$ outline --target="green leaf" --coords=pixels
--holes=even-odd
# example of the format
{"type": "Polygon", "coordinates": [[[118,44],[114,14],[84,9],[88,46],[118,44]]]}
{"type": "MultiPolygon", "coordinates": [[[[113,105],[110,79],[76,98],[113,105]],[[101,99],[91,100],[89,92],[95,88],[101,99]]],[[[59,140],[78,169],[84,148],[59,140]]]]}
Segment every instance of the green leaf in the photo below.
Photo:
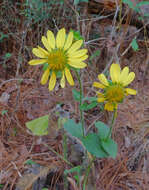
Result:
{"type": "Polygon", "coordinates": [[[7,59],[11,57],[13,55],[10,53],[6,53],[4,57],[7,59]]]}
{"type": "Polygon", "coordinates": [[[88,2],[88,0],[74,0],[74,5],[76,5],[81,2],[88,2]]]}
{"type": "Polygon", "coordinates": [[[62,72],[60,71],[59,70],[56,74],[57,79],[58,78],[61,78],[62,76],[62,72]]]}
{"type": "Polygon", "coordinates": [[[138,45],[136,39],[137,38],[134,38],[131,43],[131,45],[134,51],[138,51],[139,50],[138,45]]]}
{"type": "Polygon", "coordinates": [[[45,71],[49,66],[49,64],[48,63],[44,63],[43,67],[43,71],[45,71]]]}
{"type": "Polygon", "coordinates": [[[49,116],[47,115],[40,117],[31,121],[27,122],[26,123],[27,128],[31,130],[33,134],[38,136],[47,135],[48,133],[48,129],[47,131],[48,127],[48,124],[49,116]]]}
{"type": "Polygon", "coordinates": [[[87,2],[88,4],[88,0],[80,0],[80,2],[87,2]]]}
{"type": "Polygon", "coordinates": [[[73,136],[79,138],[80,140],[83,136],[82,137],[83,134],[82,127],[80,123],[76,124],[78,123],[75,123],[75,121],[71,119],[68,119],[64,124],[64,129],[73,136]]]}
{"type": "Polygon", "coordinates": [[[98,135],[94,133],[91,133],[89,134],[85,137],[82,139],[82,141],[84,145],[88,151],[89,152],[93,155],[99,158],[104,158],[108,157],[108,155],[104,150],[101,145],[101,143],[100,139],[98,135]]]}
{"type": "Polygon", "coordinates": [[[131,0],[123,0],[121,1],[129,6],[129,7],[137,12],[141,11],[135,6],[131,0]]]}
{"type": "Polygon", "coordinates": [[[138,7],[145,5],[149,5],[149,1],[143,1],[138,3],[135,5],[138,7]]]}
{"type": "Polygon", "coordinates": [[[29,159],[25,161],[25,164],[31,165],[35,165],[37,163],[32,160],[29,159]]]}
{"type": "Polygon", "coordinates": [[[105,140],[101,141],[101,143],[103,148],[109,155],[110,156],[113,158],[116,158],[117,152],[117,144],[114,142],[116,141],[114,141],[110,138],[108,139],[104,141],[105,140]]]}
{"type": "Polygon", "coordinates": [[[80,0],[74,0],[74,5],[77,5],[78,4],[80,0]]]}
{"type": "Polygon", "coordinates": [[[97,97],[85,97],[84,96],[83,101],[87,100],[85,101],[92,101],[90,102],[94,101],[97,101],[97,97]]]}
{"type": "Polygon", "coordinates": [[[1,115],[5,115],[8,111],[9,110],[2,110],[1,113],[1,115]]]}
{"type": "Polygon", "coordinates": [[[79,102],[80,100],[80,92],[74,89],[72,89],[73,97],[75,101],[79,102]]]}
{"type": "Polygon", "coordinates": [[[0,188],[3,188],[5,186],[2,184],[0,184],[0,188]]]}
{"type": "Polygon", "coordinates": [[[106,138],[109,133],[110,129],[107,125],[100,121],[99,121],[95,123],[95,126],[98,130],[98,134],[101,140],[102,139],[106,139],[106,138]]]}
{"type": "Polygon", "coordinates": [[[80,39],[84,40],[85,39],[81,36],[80,31],[71,30],[69,30],[73,32],[74,39],[77,40],[82,40],[80,39]]]}
{"type": "Polygon", "coordinates": [[[87,111],[97,106],[99,104],[95,101],[94,101],[89,104],[86,102],[80,106],[80,109],[86,111],[87,111]]]}
{"type": "Polygon", "coordinates": [[[75,172],[80,173],[82,166],[79,165],[79,166],[74,167],[68,170],[66,169],[64,172],[65,175],[67,175],[67,174],[75,172]]]}

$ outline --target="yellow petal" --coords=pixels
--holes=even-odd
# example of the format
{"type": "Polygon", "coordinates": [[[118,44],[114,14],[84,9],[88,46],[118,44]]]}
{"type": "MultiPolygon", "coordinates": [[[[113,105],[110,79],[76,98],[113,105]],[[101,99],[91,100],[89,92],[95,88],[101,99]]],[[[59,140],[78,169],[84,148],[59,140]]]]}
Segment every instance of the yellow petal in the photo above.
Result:
{"type": "Polygon", "coordinates": [[[135,77],[135,73],[134,72],[130,72],[128,75],[128,77],[124,80],[123,81],[123,85],[124,87],[131,83],[134,79],[135,77]]]}
{"type": "Polygon", "coordinates": [[[44,54],[46,55],[44,56],[48,56],[49,53],[44,49],[39,46],[38,45],[38,49],[44,54]]]}
{"type": "Polygon", "coordinates": [[[65,86],[65,76],[63,71],[62,76],[60,83],[61,87],[64,88],[65,86]]]}
{"type": "Polygon", "coordinates": [[[68,54],[71,54],[77,50],[82,46],[83,42],[83,40],[79,40],[75,42],[74,42],[68,51],[68,54]]]}
{"type": "Polygon", "coordinates": [[[42,76],[41,81],[42,86],[43,85],[47,83],[49,76],[50,71],[49,68],[45,70],[42,76]]]}
{"type": "Polygon", "coordinates": [[[78,63],[83,61],[87,59],[88,57],[88,55],[85,55],[79,58],[69,58],[69,61],[73,63],[78,63]]]}
{"type": "Polygon", "coordinates": [[[78,58],[86,55],[87,53],[87,49],[82,49],[77,51],[76,51],[70,54],[69,53],[69,57],[78,58]]]}
{"type": "Polygon", "coordinates": [[[72,62],[68,62],[69,65],[75,68],[81,68],[79,69],[84,68],[88,65],[87,64],[83,62],[77,63],[72,62]]]}
{"type": "Polygon", "coordinates": [[[129,88],[127,88],[125,89],[127,94],[134,95],[136,95],[137,91],[133,89],[129,88]]]}
{"type": "Polygon", "coordinates": [[[66,50],[72,45],[73,37],[73,32],[69,32],[68,36],[66,40],[66,42],[63,49],[66,50]]]}
{"type": "Polygon", "coordinates": [[[47,62],[47,59],[34,59],[30,61],[29,60],[28,64],[33,65],[37,65],[42,64],[47,62]]]}
{"type": "Polygon", "coordinates": [[[109,84],[104,74],[100,74],[99,76],[98,74],[98,78],[103,85],[108,86],[109,84]]]}
{"type": "Polygon", "coordinates": [[[50,45],[46,37],[44,36],[42,36],[42,42],[46,49],[47,49],[50,53],[51,49],[50,45]]]}
{"type": "Polygon", "coordinates": [[[49,81],[49,91],[52,91],[54,89],[56,82],[56,76],[55,72],[52,72],[52,74],[49,81]]]}
{"type": "Polygon", "coordinates": [[[96,92],[99,99],[100,97],[104,98],[104,94],[100,93],[101,92],[96,92]]]}
{"type": "Polygon", "coordinates": [[[68,68],[65,68],[65,75],[67,79],[67,80],[72,87],[74,85],[74,81],[70,72],[68,68]]]}
{"type": "Polygon", "coordinates": [[[107,102],[104,107],[105,110],[110,111],[114,111],[114,107],[113,103],[107,102]]]}
{"type": "Polygon", "coordinates": [[[41,50],[37,48],[33,48],[32,51],[34,55],[40,58],[46,58],[46,56],[41,50]]]}
{"type": "Polygon", "coordinates": [[[105,98],[103,97],[99,97],[101,98],[97,98],[97,101],[100,103],[105,101],[105,98]]]}
{"type": "Polygon", "coordinates": [[[50,48],[54,49],[55,47],[55,39],[54,35],[52,31],[48,30],[47,33],[47,38],[50,48]]]}
{"type": "Polygon", "coordinates": [[[121,73],[120,75],[120,79],[119,77],[120,80],[120,83],[124,83],[122,82],[128,77],[129,69],[128,67],[124,67],[124,68],[121,73]]]}
{"type": "Polygon", "coordinates": [[[120,68],[119,64],[112,64],[110,68],[110,74],[112,82],[117,82],[118,83],[119,82],[120,72],[120,68]]]}
{"type": "Polygon", "coordinates": [[[93,85],[93,86],[98,88],[102,88],[102,89],[106,87],[102,84],[98,82],[94,82],[93,85]]]}
{"type": "Polygon", "coordinates": [[[65,38],[66,34],[65,33],[65,29],[63,28],[59,30],[56,37],[56,44],[57,48],[63,48],[65,42],[65,38]]]}

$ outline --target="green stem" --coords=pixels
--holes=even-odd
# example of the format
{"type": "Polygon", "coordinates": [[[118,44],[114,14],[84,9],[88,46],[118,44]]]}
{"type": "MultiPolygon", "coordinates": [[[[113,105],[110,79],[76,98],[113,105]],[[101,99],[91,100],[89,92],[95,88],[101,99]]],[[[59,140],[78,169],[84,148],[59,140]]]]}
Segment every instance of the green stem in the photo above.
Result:
{"type": "Polygon", "coordinates": [[[112,133],[112,130],[117,116],[117,109],[115,109],[112,117],[112,120],[109,132],[106,138],[107,141],[110,136],[111,138],[112,133]]]}
{"type": "Polygon", "coordinates": [[[93,157],[93,158],[87,168],[85,173],[86,173],[84,180],[83,186],[83,190],[87,189],[86,188],[86,186],[88,178],[92,165],[96,158],[97,157],[93,157]]]}
{"type": "MultiPolygon", "coordinates": [[[[80,88],[80,102],[79,106],[80,108],[81,107],[83,98],[83,89],[81,79],[79,74],[77,70],[76,71],[75,70],[76,74],[79,84],[80,88]]],[[[85,133],[84,122],[84,117],[83,110],[82,110],[79,108],[80,110],[81,125],[82,127],[83,137],[85,137],[85,133]]]]}
{"type": "MultiPolygon", "coordinates": [[[[67,143],[67,136],[64,132],[63,141],[63,147],[64,159],[67,160],[67,154],[68,150],[67,143]]],[[[64,189],[68,190],[66,189],[68,189],[68,184],[67,175],[64,175],[64,189]]]]}

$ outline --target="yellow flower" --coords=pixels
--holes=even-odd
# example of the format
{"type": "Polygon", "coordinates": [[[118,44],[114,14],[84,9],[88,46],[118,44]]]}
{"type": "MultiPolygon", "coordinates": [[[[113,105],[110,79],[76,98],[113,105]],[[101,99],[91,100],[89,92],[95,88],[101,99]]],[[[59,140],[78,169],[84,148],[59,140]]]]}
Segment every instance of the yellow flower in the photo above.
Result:
{"type": "Polygon", "coordinates": [[[136,95],[136,90],[129,88],[125,88],[134,80],[135,76],[135,74],[134,72],[130,72],[129,74],[129,68],[127,67],[123,67],[125,68],[121,71],[119,64],[115,64],[113,63],[110,68],[110,73],[111,81],[106,79],[105,75],[104,74],[100,74],[99,73],[98,78],[101,83],[97,82],[94,82],[93,85],[95,87],[103,89],[103,93],[99,92],[97,92],[98,99],[96,100],[99,102],[105,102],[105,106],[104,109],[110,111],[116,110],[119,103],[122,103],[125,97],[126,96],[130,94],[131,95],[136,95]]]}
{"type": "Polygon", "coordinates": [[[53,33],[49,30],[47,32],[47,37],[43,36],[41,40],[46,49],[46,50],[42,48],[39,46],[37,48],[33,48],[32,51],[34,55],[40,58],[41,59],[34,59],[30,61],[29,62],[30,65],[37,65],[46,63],[49,65],[48,66],[44,72],[41,79],[41,84],[46,84],[49,78],[49,88],[50,91],[54,89],[56,82],[56,76],[58,72],[62,72],[62,76],[60,82],[61,87],[64,88],[65,86],[65,77],[70,85],[74,85],[74,81],[70,72],[70,68],[75,68],[80,69],[86,67],[86,63],[82,62],[88,58],[87,51],[87,49],[80,49],[83,43],[83,40],[80,40],[73,42],[73,32],[69,32],[68,36],[66,36],[66,33],[64,28],[63,28],[58,31],[56,38],[55,38],[53,33]]]}

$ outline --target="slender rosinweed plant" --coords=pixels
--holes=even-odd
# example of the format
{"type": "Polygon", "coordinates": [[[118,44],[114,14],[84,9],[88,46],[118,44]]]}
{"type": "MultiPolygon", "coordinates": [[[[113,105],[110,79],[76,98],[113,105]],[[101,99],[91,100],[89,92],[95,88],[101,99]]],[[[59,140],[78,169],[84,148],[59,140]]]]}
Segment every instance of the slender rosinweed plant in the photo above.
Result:
{"type": "MultiPolygon", "coordinates": [[[[116,142],[112,138],[112,129],[116,120],[118,104],[122,103],[124,99],[127,95],[136,95],[136,90],[127,87],[135,78],[135,72],[129,72],[128,66],[121,70],[120,65],[116,63],[113,63],[110,68],[110,74],[111,80],[107,79],[104,74],[99,74],[98,78],[100,82],[94,82],[93,86],[100,89],[100,91],[97,91],[97,97],[84,97],[83,94],[82,81],[78,69],[86,68],[87,64],[83,62],[88,58],[87,49],[80,49],[83,44],[83,40],[78,40],[74,38],[73,31],[69,32],[67,36],[64,28],[63,28],[58,31],[56,38],[55,38],[53,33],[49,29],[47,33],[47,37],[43,36],[42,38],[42,42],[46,49],[46,50],[39,46],[37,48],[33,48],[32,53],[41,59],[34,59],[28,62],[31,65],[35,65],[44,64],[45,68],[44,72],[41,79],[41,84],[46,84],[49,79],[49,89],[50,91],[54,89],[56,82],[57,75],[61,74],[60,84],[63,89],[65,86],[65,77],[70,85],[73,86],[74,82],[73,78],[70,72],[71,69],[76,71],[75,72],[80,88],[79,92],[73,89],[73,96],[76,101],[80,103],[79,107],[80,109],[80,123],[76,123],[73,119],[68,119],[63,120],[63,126],[66,131],[73,136],[78,139],[78,142],[91,154],[85,154],[87,161],[87,155],[92,155],[92,159],[89,158],[90,161],[86,170],[83,185],[83,190],[85,190],[86,185],[89,172],[93,163],[96,158],[105,158],[110,157],[115,158],[117,154],[117,146],[116,142]],[[104,109],[108,111],[113,111],[113,116],[110,127],[101,121],[95,122],[95,126],[98,132],[88,132],[87,134],[84,125],[84,118],[83,111],[86,109],[91,109],[101,103],[105,103],[104,109]],[[85,100],[90,100],[91,104],[86,104],[85,100]]],[[[27,127],[36,135],[43,135],[47,134],[46,130],[48,127],[48,115],[40,118],[40,125],[38,125],[39,122],[39,118],[26,123],[27,127]],[[37,125],[38,127],[38,134],[36,129],[37,125]],[[44,128],[44,131],[40,130],[40,128],[44,128]]],[[[66,161],[66,148],[64,151],[64,157],[66,161]]],[[[65,146],[67,141],[65,140],[65,146]]]]}

